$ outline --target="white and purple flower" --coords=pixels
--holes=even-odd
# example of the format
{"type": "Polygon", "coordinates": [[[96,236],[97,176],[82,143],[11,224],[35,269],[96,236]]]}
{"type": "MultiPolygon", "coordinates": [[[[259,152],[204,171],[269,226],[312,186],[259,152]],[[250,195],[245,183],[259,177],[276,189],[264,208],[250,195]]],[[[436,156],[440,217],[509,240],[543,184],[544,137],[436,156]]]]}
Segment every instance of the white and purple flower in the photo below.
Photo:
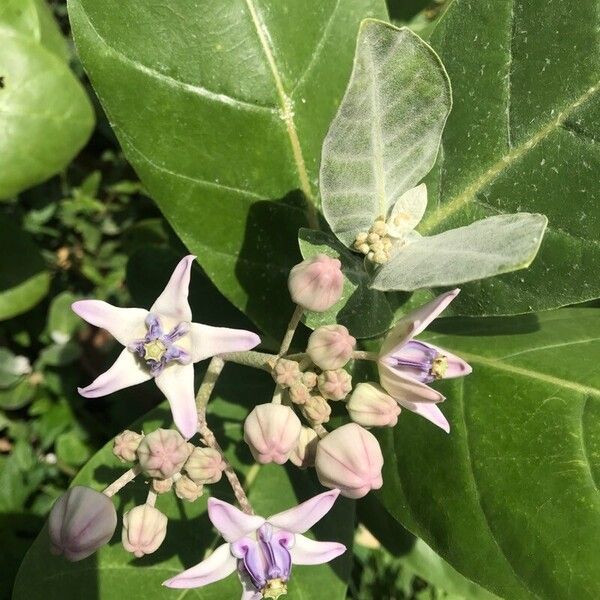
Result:
{"type": "Polygon", "coordinates": [[[197,588],[225,578],[237,570],[243,589],[241,600],[259,600],[263,598],[276,598],[286,593],[293,564],[310,565],[326,563],[341,555],[347,548],[338,542],[321,542],[312,540],[302,535],[329,512],[340,492],[336,488],[323,493],[291,509],[266,518],[246,514],[228,503],[212,498],[208,502],[208,513],[211,521],[227,542],[217,548],[205,561],[162,583],[169,588],[197,588]]]}
{"type": "Polygon", "coordinates": [[[194,363],[222,353],[250,350],[260,342],[260,338],[254,333],[248,331],[208,326],[192,322],[191,309],[188,302],[188,292],[191,268],[195,257],[190,254],[180,261],[163,291],[148,311],[141,308],[119,308],[99,300],[84,300],[73,303],[72,308],[76,314],[91,324],[105,329],[125,347],[113,365],[86,387],[78,390],[82,396],[90,398],[99,397],[154,378],[157,385],[166,397],[170,404],[174,422],[186,439],[193,436],[197,428],[197,418],[194,396],[194,363]]]}
{"type": "Polygon", "coordinates": [[[413,339],[418,335],[436,318],[437,318],[459,293],[460,289],[455,289],[440,296],[416,310],[403,317],[389,333],[380,350],[378,364],[380,381],[383,388],[403,407],[422,416],[449,433],[450,425],[436,404],[446,400],[443,395],[427,385],[438,379],[462,377],[471,373],[472,369],[465,361],[447,351],[425,342],[413,339]]]}

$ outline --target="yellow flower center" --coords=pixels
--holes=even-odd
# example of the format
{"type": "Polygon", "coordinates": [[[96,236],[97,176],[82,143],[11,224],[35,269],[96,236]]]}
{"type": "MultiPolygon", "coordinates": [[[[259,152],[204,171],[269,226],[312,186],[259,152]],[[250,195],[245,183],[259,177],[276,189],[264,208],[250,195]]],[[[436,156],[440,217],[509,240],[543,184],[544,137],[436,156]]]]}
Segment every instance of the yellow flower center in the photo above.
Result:
{"type": "Polygon", "coordinates": [[[446,356],[438,354],[433,361],[431,369],[431,374],[436,380],[441,379],[445,376],[448,368],[448,361],[446,356]]]}
{"type": "Polygon", "coordinates": [[[163,357],[167,349],[164,343],[159,340],[153,340],[144,344],[144,359],[159,362],[163,357]]]}
{"type": "Polygon", "coordinates": [[[281,596],[287,594],[287,586],[285,581],[279,577],[275,579],[269,580],[261,591],[263,598],[267,598],[275,600],[281,596]]]}

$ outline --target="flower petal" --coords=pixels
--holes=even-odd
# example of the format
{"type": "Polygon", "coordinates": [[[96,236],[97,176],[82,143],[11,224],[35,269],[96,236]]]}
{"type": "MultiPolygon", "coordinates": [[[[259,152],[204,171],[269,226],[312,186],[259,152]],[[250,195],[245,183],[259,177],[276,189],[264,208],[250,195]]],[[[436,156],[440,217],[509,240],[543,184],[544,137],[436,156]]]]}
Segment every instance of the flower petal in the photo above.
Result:
{"type": "Polygon", "coordinates": [[[300,534],[296,534],[294,544],[290,551],[293,564],[308,565],[320,564],[328,562],[334,559],[345,552],[346,548],[343,544],[335,542],[321,542],[310,539],[300,534]]]}
{"type": "Polygon", "coordinates": [[[225,578],[236,570],[237,564],[237,559],[231,554],[229,544],[223,544],[216,549],[207,559],[174,577],[165,581],[162,585],[171,588],[195,588],[203,586],[225,578]]]}
{"type": "Polygon", "coordinates": [[[444,374],[443,379],[457,378],[468,375],[472,372],[472,368],[466,361],[442,348],[436,346],[422,341],[421,343],[435,350],[439,354],[443,355],[447,359],[448,367],[444,374]]]}
{"type": "Polygon", "coordinates": [[[304,533],[327,514],[341,491],[337,489],[333,489],[320,494],[288,510],[276,514],[266,519],[269,523],[278,528],[294,533],[304,533]]]}
{"type": "Polygon", "coordinates": [[[155,382],[169,402],[174,422],[177,427],[186,439],[190,438],[197,432],[198,420],[195,402],[194,381],[194,369],[192,363],[188,364],[171,364],[164,368],[159,375],[155,377],[155,382]]]}
{"type": "Polygon", "coordinates": [[[250,331],[235,329],[209,326],[196,323],[191,323],[191,351],[193,363],[217,355],[230,352],[246,351],[252,349],[260,343],[260,337],[256,334],[250,331]]]}
{"type": "Polygon", "coordinates": [[[388,334],[382,345],[379,356],[383,357],[391,353],[397,348],[403,345],[409,339],[418,335],[436,318],[437,318],[460,292],[458,288],[439,296],[433,300],[417,309],[404,316],[388,334]]]}
{"type": "Polygon", "coordinates": [[[404,400],[398,400],[401,406],[423,417],[436,425],[448,433],[450,432],[450,426],[446,418],[436,404],[422,403],[415,403],[404,400]]]}
{"type": "Polygon", "coordinates": [[[210,520],[219,531],[225,540],[229,542],[234,542],[258,529],[265,522],[265,518],[255,515],[249,515],[245,513],[228,503],[214,498],[209,498],[208,503],[208,512],[210,520]]]}
{"type": "Polygon", "coordinates": [[[71,308],[76,314],[89,323],[106,330],[120,343],[125,346],[132,341],[144,337],[146,333],[145,321],[148,311],[140,308],[120,308],[99,300],[82,300],[72,303],[71,308]]]}
{"type": "Polygon", "coordinates": [[[393,397],[399,402],[405,400],[415,403],[437,403],[442,402],[445,398],[442,394],[425,384],[416,380],[400,375],[391,367],[382,362],[381,358],[378,364],[380,381],[382,387],[393,397]]]}
{"type": "Polygon", "coordinates": [[[142,366],[133,353],[125,348],[118,357],[114,364],[105,372],[96,378],[91,384],[84,388],[78,388],[78,392],[83,396],[87,398],[94,398],[104,396],[113,392],[147,381],[151,379],[151,375],[147,369],[142,366]]]}
{"type": "Polygon", "coordinates": [[[192,317],[191,310],[188,301],[190,275],[192,264],[196,257],[193,255],[188,255],[181,260],[176,267],[169,281],[161,294],[151,307],[150,312],[165,316],[178,321],[190,322],[192,317]]]}

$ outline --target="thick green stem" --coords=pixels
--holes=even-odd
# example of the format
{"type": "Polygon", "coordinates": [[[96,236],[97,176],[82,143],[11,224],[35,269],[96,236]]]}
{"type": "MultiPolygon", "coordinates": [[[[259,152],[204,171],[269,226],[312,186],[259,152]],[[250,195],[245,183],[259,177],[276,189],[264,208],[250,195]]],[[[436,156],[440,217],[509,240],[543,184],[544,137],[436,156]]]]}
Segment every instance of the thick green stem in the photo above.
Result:
{"type": "Polygon", "coordinates": [[[272,370],[272,366],[277,359],[278,355],[253,351],[248,351],[246,352],[238,352],[228,353],[220,355],[220,358],[225,361],[266,371],[270,373],[272,370]]]}
{"type": "Polygon", "coordinates": [[[297,305],[288,325],[287,330],[282,341],[278,356],[282,356],[286,354],[289,349],[295,333],[297,328],[304,313],[304,308],[299,305],[297,305]]]}

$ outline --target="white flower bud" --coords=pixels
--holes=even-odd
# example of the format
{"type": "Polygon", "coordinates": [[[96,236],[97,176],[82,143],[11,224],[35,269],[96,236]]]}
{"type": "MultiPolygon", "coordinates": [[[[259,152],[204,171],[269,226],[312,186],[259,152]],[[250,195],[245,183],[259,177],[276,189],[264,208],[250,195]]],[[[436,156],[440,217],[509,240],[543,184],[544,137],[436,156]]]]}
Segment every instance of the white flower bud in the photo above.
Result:
{"type": "Polygon", "coordinates": [[[340,261],[321,254],[309,259],[297,265],[291,270],[288,282],[288,287],[293,301],[307,310],[322,312],[326,311],[340,299],[343,291],[343,277],[340,261]]]}
{"type": "Polygon", "coordinates": [[[328,422],[331,414],[331,408],[326,400],[321,396],[311,396],[310,398],[301,408],[302,413],[310,423],[314,425],[321,424],[328,422]]]}
{"type": "Polygon", "coordinates": [[[172,430],[158,429],[144,437],[137,450],[137,455],[140,465],[146,474],[153,478],[162,479],[167,479],[180,471],[188,456],[189,451],[187,443],[178,431],[172,430]]]}
{"type": "Polygon", "coordinates": [[[146,504],[135,507],[124,514],[123,518],[122,541],[123,546],[126,551],[131,552],[138,558],[156,551],[165,539],[168,519],[164,514],[154,507],[146,504]]]}
{"type": "Polygon", "coordinates": [[[334,370],[343,367],[350,359],[356,344],[355,338],[350,335],[347,328],[341,325],[329,325],[318,328],[310,335],[307,348],[307,352],[311,360],[320,368],[324,370],[334,370]]]}
{"type": "Polygon", "coordinates": [[[167,479],[152,479],[152,489],[158,494],[167,493],[172,489],[173,481],[172,477],[167,479]]]}
{"type": "Polygon", "coordinates": [[[289,392],[289,396],[291,400],[294,404],[303,405],[310,397],[310,391],[304,384],[300,383],[296,383],[290,387],[289,392]]]}
{"type": "Polygon", "coordinates": [[[191,502],[193,502],[203,495],[203,485],[195,482],[187,476],[183,474],[175,483],[175,492],[178,498],[191,502]]]}
{"type": "Polygon", "coordinates": [[[352,389],[352,377],[348,372],[342,369],[338,369],[331,371],[325,371],[319,376],[318,381],[319,390],[324,397],[331,400],[343,400],[352,389]]]}
{"type": "Polygon", "coordinates": [[[302,379],[301,378],[298,362],[285,359],[279,359],[276,363],[272,374],[275,381],[277,383],[284,388],[290,387],[302,379]]]}
{"type": "Polygon", "coordinates": [[[197,484],[212,484],[217,482],[222,478],[222,473],[226,466],[226,464],[221,454],[216,449],[205,447],[195,447],[184,465],[184,469],[188,476],[197,484]]]}
{"type": "Polygon", "coordinates": [[[314,466],[316,454],[317,444],[319,439],[315,431],[311,428],[303,426],[299,438],[297,446],[290,455],[290,461],[295,465],[303,469],[314,466]]]}
{"type": "Polygon", "coordinates": [[[317,383],[317,374],[313,371],[304,371],[301,376],[301,382],[310,390],[316,387],[317,383]]]}
{"type": "Polygon", "coordinates": [[[349,400],[346,406],[350,416],[354,422],[365,427],[383,427],[387,426],[394,427],[397,423],[401,408],[396,401],[384,391],[382,387],[373,383],[360,383],[356,387],[349,400]]]}
{"type": "Polygon", "coordinates": [[[136,460],[136,452],[143,437],[143,435],[132,431],[126,430],[115,437],[113,445],[113,454],[119,458],[122,462],[132,462],[136,460]]]}

